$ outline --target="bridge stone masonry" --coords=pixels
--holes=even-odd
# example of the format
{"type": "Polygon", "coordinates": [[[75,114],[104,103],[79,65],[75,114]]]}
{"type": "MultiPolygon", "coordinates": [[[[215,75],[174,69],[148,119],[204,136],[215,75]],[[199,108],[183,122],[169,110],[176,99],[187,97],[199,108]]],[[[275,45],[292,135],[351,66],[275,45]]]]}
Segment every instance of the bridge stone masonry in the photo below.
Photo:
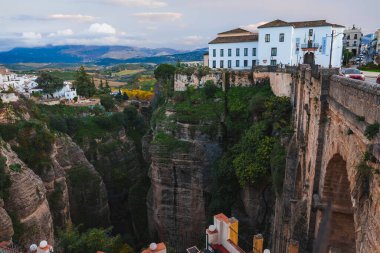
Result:
{"type": "MultiPolygon", "coordinates": [[[[306,65],[301,65],[298,70],[292,75],[291,96],[293,103],[293,119],[295,131],[288,149],[287,161],[283,194],[276,202],[273,232],[274,236],[273,252],[285,252],[286,245],[276,238],[291,238],[300,242],[301,252],[311,252],[314,243],[327,243],[327,248],[332,252],[380,252],[380,189],[379,185],[380,137],[379,133],[371,135],[365,132],[377,122],[380,122],[380,86],[341,77],[337,75],[338,69],[313,69],[306,65]],[[325,213],[327,202],[332,202],[332,213],[329,225],[330,234],[328,242],[321,242],[316,239],[321,220],[325,213]]],[[[279,82],[274,82],[273,86],[280,86],[285,84],[279,82]]]]}

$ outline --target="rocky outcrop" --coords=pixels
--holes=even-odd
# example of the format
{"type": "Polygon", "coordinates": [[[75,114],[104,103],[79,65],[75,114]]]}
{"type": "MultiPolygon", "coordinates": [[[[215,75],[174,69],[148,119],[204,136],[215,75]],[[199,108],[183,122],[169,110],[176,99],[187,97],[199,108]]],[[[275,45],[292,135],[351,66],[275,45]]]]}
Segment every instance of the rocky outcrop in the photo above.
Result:
{"type": "Polygon", "coordinates": [[[57,137],[53,148],[52,157],[54,179],[49,183],[45,183],[46,187],[50,190],[55,202],[55,208],[54,213],[58,224],[63,224],[71,218],[74,224],[83,224],[88,227],[96,227],[101,226],[106,227],[110,225],[108,200],[105,185],[101,177],[92,164],[87,159],[82,149],[67,136],[57,137]]]}
{"type": "Polygon", "coordinates": [[[109,200],[111,223],[117,232],[135,234],[133,230],[133,223],[128,205],[128,198],[129,190],[141,177],[146,175],[146,171],[142,167],[140,155],[133,140],[127,136],[125,130],[123,130],[105,135],[104,137],[94,140],[85,140],[82,147],[87,157],[101,176],[106,186],[109,200]]]}
{"type": "Polygon", "coordinates": [[[4,202],[1,198],[0,201],[0,228],[1,226],[0,235],[0,242],[5,241],[11,241],[12,237],[14,234],[13,226],[12,221],[8,214],[4,208],[4,202]]]}
{"type": "MultiPolygon", "coordinates": [[[[152,235],[158,235],[159,240],[167,242],[179,252],[183,252],[186,246],[197,244],[202,239],[206,225],[206,210],[208,202],[207,196],[210,196],[210,177],[212,165],[220,156],[222,152],[221,148],[216,140],[211,139],[208,135],[202,132],[200,125],[192,125],[175,122],[176,127],[171,129],[167,128],[167,122],[163,121],[158,123],[155,129],[150,147],[151,163],[149,175],[151,180],[151,188],[148,198],[148,216],[150,220],[150,231],[152,235]]],[[[166,115],[172,115],[173,112],[166,112],[166,115]]]]}
{"type": "MultiPolygon", "coordinates": [[[[53,222],[46,195],[46,190],[43,183],[39,177],[21,161],[11,149],[9,145],[2,143],[2,147],[0,149],[0,155],[6,159],[6,165],[5,172],[10,175],[11,185],[9,189],[9,196],[5,201],[4,209],[0,208],[1,209],[6,211],[8,215],[12,217],[18,225],[17,228],[18,238],[18,243],[28,246],[32,243],[38,242],[41,240],[47,240],[51,243],[54,243],[54,237],[53,222]]],[[[9,227],[9,217],[1,210],[1,223],[5,224],[6,238],[12,235],[12,228],[9,227]]]]}

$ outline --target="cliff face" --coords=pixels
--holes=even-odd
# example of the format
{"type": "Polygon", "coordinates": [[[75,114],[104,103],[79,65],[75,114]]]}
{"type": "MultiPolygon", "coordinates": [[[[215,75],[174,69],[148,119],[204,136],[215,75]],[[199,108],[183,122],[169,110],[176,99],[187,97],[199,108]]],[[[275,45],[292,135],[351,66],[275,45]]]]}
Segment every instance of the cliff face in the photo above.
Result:
{"type": "Polygon", "coordinates": [[[0,216],[1,223],[5,225],[4,235],[2,226],[2,237],[7,240],[12,234],[12,230],[16,230],[15,225],[17,223],[17,236],[18,242],[26,246],[44,239],[54,243],[54,239],[53,222],[46,195],[46,190],[42,181],[36,174],[23,163],[11,149],[9,145],[2,143],[0,150],[0,155],[6,159],[5,173],[10,176],[11,184],[9,188],[9,197],[5,199],[5,203],[4,208],[0,208],[0,216]],[[9,215],[13,217],[13,228],[10,227],[9,215]]]}
{"type": "Polygon", "coordinates": [[[150,226],[150,232],[157,235],[161,241],[166,241],[179,252],[184,251],[186,246],[190,245],[194,245],[200,241],[206,226],[206,209],[208,202],[207,198],[210,196],[210,176],[213,163],[220,157],[222,150],[217,141],[213,139],[207,134],[201,131],[202,125],[194,125],[182,123],[174,120],[175,112],[167,110],[165,112],[166,118],[157,124],[154,130],[153,137],[149,151],[151,162],[149,175],[151,180],[151,188],[148,198],[148,214],[150,226]]]}
{"type": "Polygon", "coordinates": [[[131,212],[129,206],[129,196],[130,189],[140,178],[145,176],[146,172],[142,166],[140,155],[135,143],[131,138],[127,136],[125,130],[122,130],[109,134],[95,140],[85,140],[82,146],[86,156],[100,174],[107,188],[108,200],[110,208],[110,214],[111,222],[117,232],[134,234],[134,222],[131,216],[131,212]]]}
{"type": "MultiPolygon", "coordinates": [[[[56,225],[63,225],[71,218],[76,225],[82,223],[89,227],[96,227],[101,226],[106,227],[110,225],[108,200],[105,185],[101,177],[92,164],[87,159],[80,147],[72,141],[70,137],[66,136],[57,137],[53,147],[52,158],[54,177],[54,189],[51,193],[51,203],[55,202],[54,209],[56,225]]],[[[47,188],[50,188],[51,183],[47,183],[47,188]]]]}

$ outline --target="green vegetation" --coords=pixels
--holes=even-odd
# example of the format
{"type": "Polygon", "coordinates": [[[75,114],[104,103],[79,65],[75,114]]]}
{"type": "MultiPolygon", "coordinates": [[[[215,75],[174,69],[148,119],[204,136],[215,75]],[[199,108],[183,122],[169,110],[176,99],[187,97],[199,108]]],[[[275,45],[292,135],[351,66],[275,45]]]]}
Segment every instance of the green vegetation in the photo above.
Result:
{"type": "Polygon", "coordinates": [[[166,148],[168,152],[172,152],[176,150],[187,151],[190,146],[190,143],[183,141],[179,140],[176,138],[172,136],[162,132],[158,132],[155,136],[154,140],[153,140],[152,144],[159,145],[162,147],[160,148],[166,148]]]}
{"type": "Polygon", "coordinates": [[[6,158],[0,155],[0,198],[6,200],[9,196],[9,189],[11,185],[11,182],[10,177],[5,171],[6,162],[6,158]]]}
{"type": "Polygon", "coordinates": [[[20,164],[11,164],[9,167],[9,169],[13,171],[18,173],[21,172],[22,168],[20,164]]]}
{"type": "MultiPolygon", "coordinates": [[[[122,242],[120,236],[110,236],[111,229],[97,229],[99,228],[90,229],[84,232],[80,232],[80,229],[77,227],[73,227],[69,226],[66,230],[59,232],[59,243],[58,248],[62,249],[65,253],[84,253],[102,251],[112,253],[120,253],[123,248],[125,250],[126,246],[122,242]]],[[[134,252],[132,251],[122,251],[125,252],[134,252]]],[[[132,248],[126,247],[130,250],[132,248]]]]}
{"type": "Polygon", "coordinates": [[[109,95],[101,95],[100,98],[101,105],[107,110],[105,111],[110,111],[114,109],[115,107],[115,102],[113,96],[109,95]]]}
{"type": "Polygon", "coordinates": [[[144,69],[126,69],[115,73],[116,76],[127,76],[136,74],[144,71],[144,69]]]}
{"type": "Polygon", "coordinates": [[[370,140],[371,140],[379,133],[380,127],[379,123],[376,122],[376,123],[368,125],[365,130],[365,136],[370,140]]]}
{"type": "Polygon", "coordinates": [[[76,77],[74,83],[73,83],[77,90],[78,95],[86,97],[92,97],[96,92],[96,88],[94,83],[86,72],[83,66],[81,66],[78,71],[77,70],[76,77]]]}
{"type": "Polygon", "coordinates": [[[374,72],[380,72],[380,64],[376,64],[372,62],[371,62],[366,65],[359,67],[360,70],[374,72]]]}
{"type": "Polygon", "coordinates": [[[63,79],[56,77],[47,72],[42,72],[36,81],[39,85],[39,88],[43,89],[45,93],[47,93],[51,95],[55,92],[63,88],[63,79]]]}
{"type": "Polygon", "coordinates": [[[54,70],[56,71],[51,71],[47,72],[52,76],[61,79],[65,81],[71,80],[75,80],[76,76],[76,72],[75,71],[63,70],[54,70]]]}
{"type": "MultiPolygon", "coordinates": [[[[51,164],[50,153],[52,149],[52,145],[54,141],[54,137],[49,131],[46,127],[39,122],[35,121],[21,121],[16,124],[10,125],[2,125],[0,128],[0,135],[5,141],[16,140],[17,144],[12,145],[12,149],[18,154],[19,158],[25,162],[36,174],[41,175],[43,171],[50,169],[51,164]]],[[[18,166],[14,164],[13,169],[18,170],[18,166]]]]}

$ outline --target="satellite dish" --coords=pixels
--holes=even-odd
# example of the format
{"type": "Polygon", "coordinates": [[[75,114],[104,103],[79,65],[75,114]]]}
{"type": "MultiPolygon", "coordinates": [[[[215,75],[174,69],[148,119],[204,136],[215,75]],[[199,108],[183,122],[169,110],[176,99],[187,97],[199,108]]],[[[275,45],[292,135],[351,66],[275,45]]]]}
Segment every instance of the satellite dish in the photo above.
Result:
{"type": "Polygon", "coordinates": [[[215,225],[210,225],[209,228],[208,228],[210,232],[214,232],[216,229],[215,225]]]}
{"type": "Polygon", "coordinates": [[[265,253],[270,253],[270,250],[268,249],[266,249],[262,252],[265,253]]]}
{"type": "Polygon", "coordinates": [[[44,240],[40,242],[39,246],[40,248],[44,248],[48,245],[47,241],[44,240]]]}
{"type": "Polygon", "coordinates": [[[36,251],[38,247],[37,246],[36,244],[32,244],[31,246],[30,244],[30,250],[31,252],[36,251]]]}
{"type": "Polygon", "coordinates": [[[155,243],[151,243],[149,247],[151,251],[152,249],[153,251],[157,249],[157,244],[155,243]]]}

